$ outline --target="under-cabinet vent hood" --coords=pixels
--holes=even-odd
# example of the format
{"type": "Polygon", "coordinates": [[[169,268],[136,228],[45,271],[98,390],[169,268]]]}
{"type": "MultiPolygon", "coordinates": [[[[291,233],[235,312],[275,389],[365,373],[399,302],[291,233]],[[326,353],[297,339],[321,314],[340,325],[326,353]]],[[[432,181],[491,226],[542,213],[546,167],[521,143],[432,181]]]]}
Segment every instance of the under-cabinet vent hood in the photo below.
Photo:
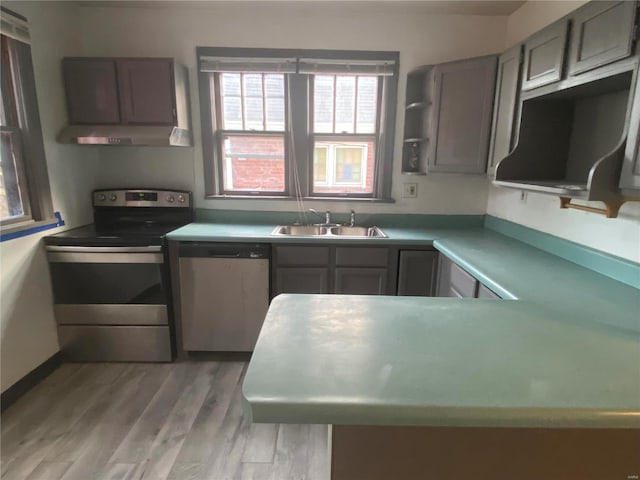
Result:
{"type": "Polygon", "coordinates": [[[172,146],[191,146],[191,136],[189,130],[172,126],[144,126],[122,125],[70,125],[62,130],[58,138],[60,142],[91,145],[117,145],[172,146]]]}

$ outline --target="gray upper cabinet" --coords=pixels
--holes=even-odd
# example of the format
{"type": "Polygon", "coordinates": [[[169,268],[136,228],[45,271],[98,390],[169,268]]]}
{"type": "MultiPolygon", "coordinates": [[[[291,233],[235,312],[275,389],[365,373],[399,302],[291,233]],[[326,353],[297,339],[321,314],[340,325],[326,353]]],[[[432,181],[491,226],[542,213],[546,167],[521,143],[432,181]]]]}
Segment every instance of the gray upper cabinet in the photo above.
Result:
{"type": "Polygon", "coordinates": [[[594,1],[579,9],[571,16],[572,22],[572,28],[569,67],[569,75],[575,75],[629,56],[632,51],[637,4],[633,1],[594,1]]]}
{"type": "Polygon", "coordinates": [[[177,119],[176,100],[181,100],[181,109],[186,111],[185,94],[182,87],[179,96],[176,91],[176,82],[182,78],[182,71],[176,74],[174,61],[169,58],[120,59],[75,57],[63,59],[63,69],[70,124],[74,125],[87,124],[103,125],[114,124],[159,125],[176,125],[177,119]]]}
{"type": "Polygon", "coordinates": [[[402,296],[433,296],[435,292],[438,261],[438,251],[401,250],[399,256],[398,284],[397,295],[402,296]]]}
{"type": "Polygon", "coordinates": [[[428,166],[429,172],[462,173],[484,173],[487,160],[494,92],[497,60],[497,56],[489,56],[437,65],[434,70],[435,83],[432,115],[433,119],[428,166]]]}
{"type": "Polygon", "coordinates": [[[524,60],[524,68],[522,90],[528,90],[559,81],[562,77],[567,38],[568,20],[564,19],[549,26],[530,37],[525,43],[524,60]]]}
{"type": "Polygon", "coordinates": [[[640,193],[640,72],[636,71],[636,78],[635,85],[632,89],[635,93],[632,106],[628,133],[619,185],[623,192],[633,196],[638,196],[640,193]]]}
{"type": "Polygon", "coordinates": [[[115,62],[107,59],[65,58],[63,62],[63,72],[67,96],[67,105],[70,124],[119,124],[121,120],[118,98],[118,92],[116,68],[115,62]]]}
{"type": "Polygon", "coordinates": [[[508,154],[513,146],[516,108],[519,96],[519,89],[522,60],[522,45],[517,45],[501,55],[498,60],[498,65],[492,127],[487,173],[493,175],[498,162],[508,154]]]}
{"type": "Polygon", "coordinates": [[[175,101],[173,63],[172,59],[128,59],[117,61],[118,81],[120,92],[121,109],[124,119],[124,123],[148,125],[171,125],[175,123],[175,101]]]}

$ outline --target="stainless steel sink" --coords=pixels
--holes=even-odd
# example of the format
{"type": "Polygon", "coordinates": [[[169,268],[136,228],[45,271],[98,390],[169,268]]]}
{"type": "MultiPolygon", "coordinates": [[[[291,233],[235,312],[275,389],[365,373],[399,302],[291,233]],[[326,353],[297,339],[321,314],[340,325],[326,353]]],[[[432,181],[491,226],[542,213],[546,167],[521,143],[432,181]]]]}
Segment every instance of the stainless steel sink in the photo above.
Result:
{"type": "Polygon", "coordinates": [[[330,228],[330,234],[343,237],[370,237],[387,238],[386,234],[376,226],[369,227],[353,226],[338,226],[330,228]]]}
{"type": "Polygon", "coordinates": [[[332,237],[351,238],[387,238],[387,236],[382,230],[374,226],[370,227],[352,226],[332,226],[334,227],[318,226],[288,225],[280,225],[273,230],[272,235],[283,236],[306,236],[330,238],[332,237]]]}
{"type": "Polygon", "coordinates": [[[289,225],[279,226],[271,233],[274,235],[303,236],[321,236],[327,234],[327,227],[319,226],[290,225],[289,225]]]}

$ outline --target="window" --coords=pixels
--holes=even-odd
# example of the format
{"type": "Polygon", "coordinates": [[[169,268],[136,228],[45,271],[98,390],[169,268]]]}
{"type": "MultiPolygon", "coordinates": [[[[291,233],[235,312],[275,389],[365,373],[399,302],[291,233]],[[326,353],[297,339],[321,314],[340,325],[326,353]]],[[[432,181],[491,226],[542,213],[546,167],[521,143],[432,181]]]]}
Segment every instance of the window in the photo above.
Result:
{"type": "Polygon", "coordinates": [[[2,30],[0,34],[0,49],[1,59],[0,82],[1,87],[0,106],[0,222],[3,234],[34,227],[36,222],[50,222],[54,221],[37,104],[29,40],[29,34],[26,19],[2,7],[2,30]]]}
{"type": "Polygon", "coordinates": [[[398,54],[394,52],[319,51],[272,49],[239,49],[198,47],[206,192],[208,196],[259,196],[296,197],[389,198],[397,88],[398,54]]]}

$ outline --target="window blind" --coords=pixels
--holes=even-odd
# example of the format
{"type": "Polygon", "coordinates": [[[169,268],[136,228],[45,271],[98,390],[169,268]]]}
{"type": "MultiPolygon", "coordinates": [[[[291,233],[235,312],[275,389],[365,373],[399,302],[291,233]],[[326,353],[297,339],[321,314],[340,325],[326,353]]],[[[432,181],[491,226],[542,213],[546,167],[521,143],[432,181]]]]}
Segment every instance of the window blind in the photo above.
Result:
{"type": "Polygon", "coordinates": [[[296,58],[273,58],[265,57],[259,58],[237,57],[218,57],[204,56],[200,58],[200,72],[244,72],[267,73],[296,73],[296,58]]]}
{"type": "Polygon", "coordinates": [[[326,74],[349,75],[361,75],[392,76],[395,72],[395,61],[391,60],[355,60],[306,58],[300,58],[298,62],[298,72],[302,74],[326,74]]]}
{"type": "Polygon", "coordinates": [[[5,36],[30,45],[30,35],[28,23],[25,18],[18,15],[3,7],[0,11],[0,33],[5,36]]]}

